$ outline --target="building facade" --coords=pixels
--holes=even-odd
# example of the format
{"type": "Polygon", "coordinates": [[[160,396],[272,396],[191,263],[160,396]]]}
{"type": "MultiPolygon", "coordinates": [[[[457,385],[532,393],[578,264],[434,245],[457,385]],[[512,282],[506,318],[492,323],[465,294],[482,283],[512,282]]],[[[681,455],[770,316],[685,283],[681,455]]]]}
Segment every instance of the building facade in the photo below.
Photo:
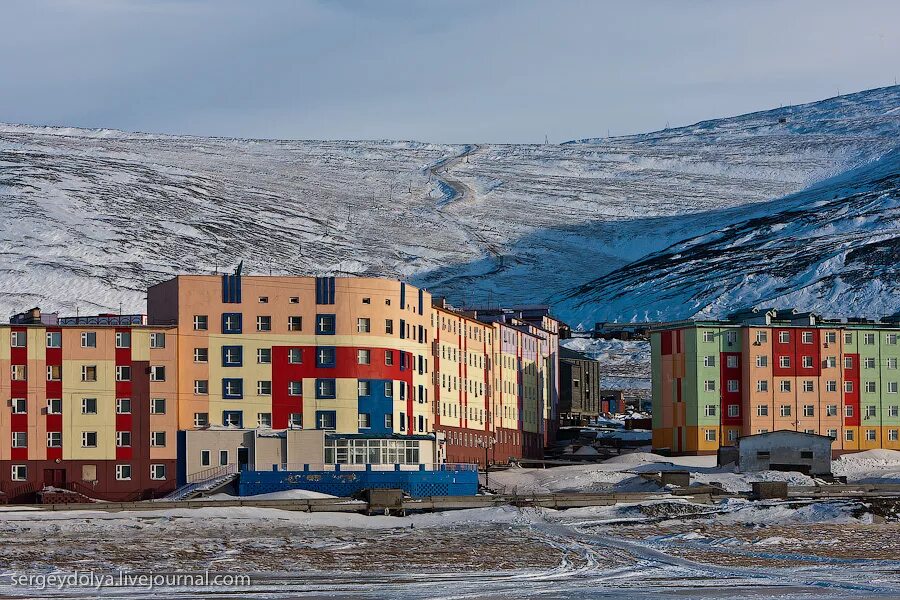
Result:
{"type": "Polygon", "coordinates": [[[830,436],[834,453],[880,448],[900,449],[900,372],[898,368],[900,327],[895,321],[879,322],[852,320],[845,322],[822,320],[812,314],[770,310],[738,313],[728,321],[696,321],[669,324],[652,332],[653,448],[678,453],[700,454],[716,452],[720,445],[733,445],[740,436],[787,430],[830,436]]]}
{"type": "MultiPolygon", "coordinates": [[[[569,425],[585,424],[600,415],[602,402],[600,380],[600,363],[581,353],[562,347],[560,351],[560,401],[559,406],[561,423],[569,425]]],[[[610,406],[607,401],[607,411],[610,406]]]]}

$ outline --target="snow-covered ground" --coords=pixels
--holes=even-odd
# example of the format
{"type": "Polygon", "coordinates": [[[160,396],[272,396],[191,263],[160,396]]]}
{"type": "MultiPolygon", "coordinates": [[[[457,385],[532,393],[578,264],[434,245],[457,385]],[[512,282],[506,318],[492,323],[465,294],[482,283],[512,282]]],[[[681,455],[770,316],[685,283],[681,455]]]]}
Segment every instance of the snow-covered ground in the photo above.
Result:
{"type": "Polygon", "coordinates": [[[144,288],[179,272],[233,268],[242,259],[247,273],[319,273],[403,276],[461,303],[554,301],[557,314],[576,325],[602,320],[688,316],[694,312],[719,313],[748,302],[794,302],[800,308],[863,312],[874,303],[882,313],[900,308],[893,262],[883,260],[897,240],[895,181],[871,170],[859,173],[866,197],[852,197],[852,177],[836,187],[790,198],[792,213],[780,199],[878,160],[897,148],[900,87],[894,86],[827,100],[641,135],[557,145],[453,145],[390,141],[350,142],[254,140],[135,134],[106,130],[0,125],[0,251],[6,259],[0,270],[0,314],[37,306],[66,313],[144,309],[144,288]],[[452,160],[470,150],[465,160],[452,160]]]}

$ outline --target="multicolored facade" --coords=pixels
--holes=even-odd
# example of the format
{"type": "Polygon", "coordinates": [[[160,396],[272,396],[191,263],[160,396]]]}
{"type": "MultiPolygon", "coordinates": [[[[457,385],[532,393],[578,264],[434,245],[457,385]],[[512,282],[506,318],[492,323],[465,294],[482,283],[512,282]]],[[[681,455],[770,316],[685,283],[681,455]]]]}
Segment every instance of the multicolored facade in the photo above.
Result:
{"type": "MultiPolygon", "coordinates": [[[[540,455],[555,427],[558,393],[558,322],[545,314],[527,321],[519,311],[481,315],[433,302],[429,292],[394,280],[365,278],[241,276],[235,275],[183,275],[148,289],[148,316],[58,319],[21,315],[17,322],[0,328],[0,387],[10,406],[0,417],[0,487],[13,498],[52,484],[96,498],[118,500],[164,495],[187,472],[268,460],[256,454],[276,442],[258,441],[249,448],[241,434],[192,436],[191,432],[215,430],[258,433],[304,430],[322,430],[324,446],[297,456],[296,461],[332,464],[369,464],[471,462],[493,462],[540,455]]],[[[293,453],[265,451],[290,462],[293,453]]]]}
{"type": "Polygon", "coordinates": [[[738,437],[779,430],[793,430],[833,437],[833,452],[838,453],[880,448],[900,449],[900,340],[900,325],[896,322],[875,322],[858,319],[847,322],[821,320],[813,314],[771,310],[738,313],[729,321],[697,321],[672,323],[652,332],[653,449],[680,454],[714,454],[721,445],[733,445],[738,437]]]}

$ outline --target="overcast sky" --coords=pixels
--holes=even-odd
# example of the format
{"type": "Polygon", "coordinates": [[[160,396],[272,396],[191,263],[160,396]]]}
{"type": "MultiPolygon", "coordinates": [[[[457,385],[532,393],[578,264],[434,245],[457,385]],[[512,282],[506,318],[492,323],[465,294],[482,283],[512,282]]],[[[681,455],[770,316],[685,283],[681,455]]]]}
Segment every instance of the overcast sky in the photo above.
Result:
{"type": "Polygon", "coordinates": [[[0,121],[222,136],[322,139],[412,139],[448,142],[543,142],[545,134],[553,142],[598,135],[635,133],[800,102],[891,84],[900,76],[900,4],[897,0],[837,2],[824,1],[557,1],[424,0],[420,1],[108,0],[15,0],[0,2],[0,121]]]}

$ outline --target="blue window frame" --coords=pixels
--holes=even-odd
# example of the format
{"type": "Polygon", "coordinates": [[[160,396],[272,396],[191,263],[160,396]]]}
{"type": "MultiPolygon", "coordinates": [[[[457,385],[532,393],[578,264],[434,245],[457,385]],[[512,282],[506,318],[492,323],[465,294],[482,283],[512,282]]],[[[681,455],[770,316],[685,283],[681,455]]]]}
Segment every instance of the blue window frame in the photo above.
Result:
{"type": "Polygon", "coordinates": [[[239,378],[223,378],[222,383],[222,396],[226,399],[243,399],[243,379],[239,378]]]}
{"type": "Polygon", "coordinates": [[[328,429],[332,430],[336,429],[336,411],[316,411],[316,429],[328,429]]]}
{"type": "Polygon", "coordinates": [[[317,314],[316,321],[316,335],[334,335],[336,330],[335,325],[335,314],[317,314]]]}
{"type": "Polygon", "coordinates": [[[223,367],[238,367],[242,366],[242,346],[222,346],[222,363],[223,367]]]}
{"type": "Polygon", "coordinates": [[[222,313],[222,334],[238,334],[242,333],[242,313],[222,313]]]}
{"type": "Polygon", "coordinates": [[[317,399],[334,399],[336,396],[336,379],[316,379],[316,386],[315,391],[317,399]]]}
{"type": "Polygon", "coordinates": [[[238,410],[236,411],[223,411],[222,424],[225,425],[233,425],[243,429],[243,411],[238,410]]]}
{"type": "Polygon", "coordinates": [[[320,368],[334,368],[336,365],[336,351],[335,347],[321,346],[316,348],[316,366],[320,368]]]}

